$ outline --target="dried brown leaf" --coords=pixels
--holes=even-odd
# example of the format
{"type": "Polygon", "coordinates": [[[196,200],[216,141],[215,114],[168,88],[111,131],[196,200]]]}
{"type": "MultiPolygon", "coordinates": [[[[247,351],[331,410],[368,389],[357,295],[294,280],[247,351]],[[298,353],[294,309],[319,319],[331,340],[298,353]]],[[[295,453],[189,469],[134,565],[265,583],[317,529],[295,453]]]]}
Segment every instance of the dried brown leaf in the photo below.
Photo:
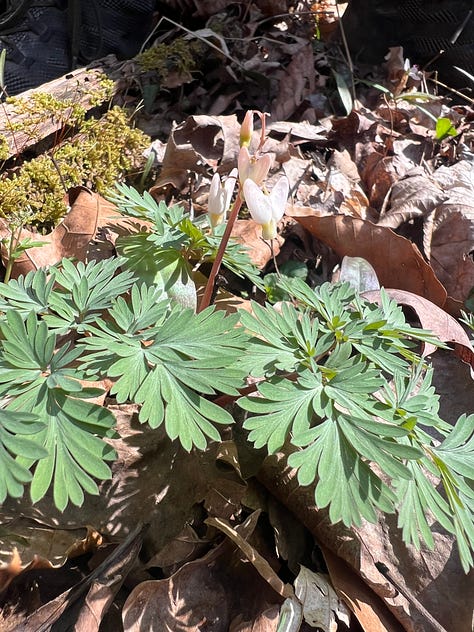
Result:
{"type": "Polygon", "coordinates": [[[394,184],[407,175],[416,165],[402,155],[388,156],[384,154],[376,152],[371,152],[367,159],[361,174],[366,188],[371,205],[377,209],[381,208],[386,197],[394,184]]]}
{"type": "Polygon", "coordinates": [[[129,535],[90,575],[75,586],[41,607],[33,614],[27,617],[23,623],[15,628],[16,632],[39,632],[49,629],[54,624],[60,629],[68,630],[72,628],[78,632],[93,632],[98,631],[103,614],[112,601],[135,562],[140,551],[146,527],[138,525],[129,535]]]}
{"type": "MultiPolygon", "coordinates": [[[[260,268],[264,267],[272,257],[272,252],[269,243],[262,239],[262,227],[251,219],[247,220],[237,220],[234,225],[232,233],[232,237],[247,247],[247,252],[253,264],[260,268]]],[[[280,235],[273,242],[273,253],[277,256],[283,241],[280,235]]]]}
{"type": "Polygon", "coordinates": [[[405,222],[418,217],[426,217],[434,211],[438,205],[447,199],[447,195],[435,181],[427,176],[420,175],[416,175],[404,179],[394,184],[391,194],[391,207],[389,211],[383,215],[377,223],[380,226],[386,226],[395,229],[405,222]]]}
{"type": "MultiPolygon", "coordinates": [[[[122,217],[111,203],[100,196],[85,189],[81,189],[71,194],[73,199],[71,209],[60,224],[50,233],[43,236],[25,229],[21,233],[20,239],[29,238],[33,240],[45,242],[43,246],[32,248],[24,251],[16,261],[13,267],[13,276],[25,275],[31,270],[36,270],[41,267],[53,265],[58,262],[64,257],[72,257],[84,261],[87,255],[88,249],[99,228],[108,224],[113,220],[117,222],[123,221],[122,217]]],[[[9,235],[8,227],[0,225],[0,235],[9,235]]],[[[5,264],[8,256],[4,248],[1,255],[5,264]]]]}
{"type": "Polygon", "coordinates": [[[461,302],[465,301],[474,285],[474,263],[473,259],[474,249],[474,171],[471,163],[465,160],[448,167],[441,167],[434,173],[433,177],[446,193],[447,199],[437,207],[433,219],[431,253],[431,259],[433,268],[451,296],[461,302]]]}
{"type": "Polygon", "coordinates": [[[167,143],[161,171],[155,183],[150,192],[156,195],[165,185],[171,185],[180,191],[183,187],[190,171],[194,173],[207,173],[208,167],[215,167],[219,162],[223,170],[230,169],[236,165],[239,143],[240,126],[235,115],[223,116],[196,115],[188,117],[185,121],[172,130],[167,143]]]}
{"type": "Polygon", "coordinates": [[[16,516],[14,511],[9,510],[7,501],[2,508],[0,519],[4,526],[0,538],[0,560],[2,564],[0,568],[0,589],[1,591],[2,572],[8,569],[13,554],[13,561],[21,560],[21,569],[23,569],[30,563],[36,559],[41,558],[47,559],[50,564],[56,567],[61,566],[67,558],[69,553],[88,539],[87,528],[82,525],[76,529],[63,529],[56,525],[47,523],[47,517],[43,520],[30,518],[26,516],[16,516]]]}
{"type": "Polygon", "coordinates": [[[267,125],[267,131],[270,136],[272,132],[288,135],[289,134],[291,138],[301,139],[309,141],[327,140],[327,132],[324,126],[311,124],[306,121],[299,122],[295,121],[281,120],[283,121],[272,122],[267,125]]]}
{"type": "Polygon", "coordinates": [[[282,72],[279,84],[279,89],[278,94],[272,105],[272,118],[277,121],[291,119],[298,107],[306,96],[313,93],[315,88],[313,48],[311,43],[306,43],[293,57],[289,65],[282,72]]]}
{"type": "Polygon", "coordinates": [[[424,297],[440,306],[444,305],[447,296],[446,291],[414,244],[387,228],[378,226],[368,221],[352,217],[339,215],[327,217],[317,217],[312,209],[301,207],[294,207],[293,209],[287,208],[287,214],[303,225],[310,233],[328,245],[340,256],[357,256],[366,259],[375,270],[381,285],[387,288],[404,289],[424,297]]]}
{"type": "Polygon", "coordinates": [[[402,627],[381,599],[374,593],[354,570],[338,556],[325,546],[320,544],[331,580],[336,590],[350,608],[365,632],[401,632],[402,627]]]}
{"type": "Polygon", "coordinates": [[[168,579],[143,582],[134,589],[127,599],[122,614],[124,632],[174,632],[178,627],[183,632],[200,632],[204,625],[207,632],[228,632],[229,624],[229,616],[226,592],[219,578],[219,570],[215,568],[214,561],[215,555],[211,555],[185,565],[168,579]]]}
{"type": "Polygon", "coordinates": [[[146,564],[146,568],[161,568],[166,575],[170,575],[186,563],[197,559],[209,545],[209,540],[199,537],[194,529],[187,523],[181,532],[175,537],[167,543],[165,547],[150,558],[146,564]]]}
{"type": "Polygon", "coordinates": [[[280,609],[277,605],[270,608],[266,608],[261,612],[251,621],[247,621],[243,619],[242,615],[238,615],[230,624],[229,632],[277,632],[280,616],[280,609]]]}

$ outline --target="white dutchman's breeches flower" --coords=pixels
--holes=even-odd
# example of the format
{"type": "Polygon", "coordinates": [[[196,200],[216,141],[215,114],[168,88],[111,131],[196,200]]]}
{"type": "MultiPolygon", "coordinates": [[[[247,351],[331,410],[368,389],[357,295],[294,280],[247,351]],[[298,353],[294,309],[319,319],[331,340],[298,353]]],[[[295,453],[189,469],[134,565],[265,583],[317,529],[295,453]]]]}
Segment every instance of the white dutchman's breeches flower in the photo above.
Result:
{"type": "Polygon", "coordinates": [[[243,190],[247,206],[254,221],[262,226],[262,237],[267,240],[274,239],[277,235],[277,224],[284,214],[289,191],[289,183],[286,177],[282,176],[277,182],[269,194],[265,194],[255,182],[251,179],[245,180],[243,184],[243,190]]]}

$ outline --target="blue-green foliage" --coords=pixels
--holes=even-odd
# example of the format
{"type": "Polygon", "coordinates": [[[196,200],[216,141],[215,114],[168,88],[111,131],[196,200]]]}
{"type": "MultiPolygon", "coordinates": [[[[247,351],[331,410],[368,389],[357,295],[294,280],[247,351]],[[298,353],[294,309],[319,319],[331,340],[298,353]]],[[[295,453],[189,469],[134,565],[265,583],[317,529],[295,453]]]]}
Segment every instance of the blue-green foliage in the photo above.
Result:
{"type": "MultiPolygon", "coordinates": [[[[330,519],[350,525],[377,520],[377,512],[397,512],[404,540],[419,547],[421,540],[433,547],[430,525],[434,519],[456,535],[464,569],[473,565],[474,533],[474,415],[461,417],[453,429],[439,417],[438,398],[431,384],[432,372],[417,355],[419,342],[440,344],[432,333],[407,325],[402,311],[382,290],[380,305],[369,303],[347,284],[325,284],[313,291],[301,278],[281,278],[275,291],[292,298],[277,308],[253,304],[253,312],[228,315],[211,307],[197,314],[173,293],[176,271],[188,283],[197,260],[215,257],[220,238],[189,218],[180,208],[156,204],[150,196],[122,187],[115,199],[123,212],[151,223],[151,229],[122,241],[119,258],[85,264],[65,260],[46,271],[40,270],[0,286],[0,502],[8,496],[20,497],[28,484],[32,501],[38,501],[51,489],[56,506],[63,511],[69,502],[81,506],[85,493],[98,493],[98,481],[110,478],[109,463],[116,455],[106,439],[114,436],[115,420],[110,410],[89,400],[101,392],[90,382],[106,378],[112,382],[110,393],[120,403],[137,403],[144,432],[162,425],[171,440],[178,440],[185,449],[205,449],[209,440],[220,441],[219,427],[233,423],[232,415],[212,401],[219,394],[233,395],[248,414],[244,423],[251,443],[272,453],[284,448],[301,485],[313,485],[316,506],[328,508],[330,519]],[[256,394],[238,398],[248,377],[257,378],[256,394]],[[444,494],[433,483],[439,478],[444,494]]],[[[225,263],[251,279],[258,275],[237,245],[225,263]]]]}
{"type": "Polygon", "coordinates": [[[243,313],[240,320],[255,337],[247,369],[255,375],[266,377],[258,386],[258,393],[239,399],[239,405],[250,413],[244,425],[255,448],[267,447],[270,453],[287,446],[289,465],[297,469],[300,485],[314,485],[316,506],[329,508],[330,520],[350,525],[378,519],[376,511],[397,512],[405,541],[419,546],[421,538],[430,546],[434,544],[429,525],[430,515],[457,536],[463,564],[466,570],[473,565],[474,525],[474,415],[460,417],[454,429],[438,417],[438,398],[431,384],[432,370],[425,366],[414,350],[416,341],[441,345],[430,332],[411,327],[405,321],[402,310],[381,291],[381,305],[369,304],[347,284],[325,284],[314,291],[299,279],[282,280],[282,289],[293,297],[293,303],[283,304],[279,312],[254,304],[253,314],[243,313]],[[432,482],[441,478],[447,501],[432,482]],[[431,437],[436,434],[445,438],[438,447],[431,437]]]}

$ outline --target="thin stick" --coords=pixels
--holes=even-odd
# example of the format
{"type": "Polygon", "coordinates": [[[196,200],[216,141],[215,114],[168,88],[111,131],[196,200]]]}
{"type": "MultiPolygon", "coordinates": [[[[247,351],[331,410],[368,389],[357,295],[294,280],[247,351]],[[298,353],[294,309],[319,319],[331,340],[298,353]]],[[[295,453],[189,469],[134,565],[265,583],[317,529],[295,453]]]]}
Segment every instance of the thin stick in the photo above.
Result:
{"type": "Polygon", "coordinates": [[[353,101],[357,100],[356,99],[356,92],[354,78],[354,68],[352,59],[349,47],[341,17],[338,5],[336,1],[336,8],[339,26],[340,31],[344,49],[347,61],[351,75],[351,85],[353,101]]]}
{"type": "Polygon", "coordinates": [[[447,90],[462,98],[472,105],[474,105],[474,99],[453,88],[437,80],[430,78],[427,80],[437,85],[442,87],[447,90]]]}

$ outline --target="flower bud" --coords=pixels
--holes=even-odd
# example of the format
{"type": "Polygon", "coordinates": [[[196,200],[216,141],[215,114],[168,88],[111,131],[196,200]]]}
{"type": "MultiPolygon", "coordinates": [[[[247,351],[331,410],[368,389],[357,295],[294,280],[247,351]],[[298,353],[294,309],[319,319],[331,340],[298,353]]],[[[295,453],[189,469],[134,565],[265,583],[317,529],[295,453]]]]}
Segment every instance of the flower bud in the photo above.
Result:
{"type": "Polygon", "coordinates": [[[223,184],[217,171],[213,176],[210,187],[208,202],[208,213],[211,226],[214,227],[218,225],[224,221],[226,213],[229,207],[238,173],[237,169],[233,169],[223,184]]]}
{"type": "Polygon", "coordinates": [[[252,137],[253,129],[253,122],[254,114],[253,110],[246,111],[246,113],[240,128],[240,147],[249,147],[252,137]]]}

